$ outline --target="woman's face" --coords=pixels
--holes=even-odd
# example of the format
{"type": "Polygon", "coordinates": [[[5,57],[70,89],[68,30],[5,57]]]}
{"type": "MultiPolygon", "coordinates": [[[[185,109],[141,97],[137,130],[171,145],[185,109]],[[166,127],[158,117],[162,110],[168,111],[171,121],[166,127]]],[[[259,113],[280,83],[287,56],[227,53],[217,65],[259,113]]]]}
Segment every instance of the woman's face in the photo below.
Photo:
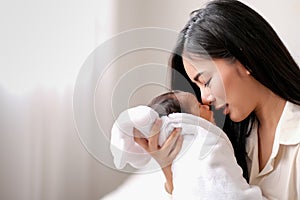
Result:
{"type": "Polygon", "coordinates": [[[223,59],[212,59],[214,60],[201,59],[193,60],[183,59],[184,68],[187,74],[192,81],[197,84],[201,91],[201,97],[204,104],[212,104],[217,109],[225,108],[223,114],[229,114],[232,121],[239,122],[246,118],[255,108],[257,101],[256,93],[258,88],[257,86],[258,82],[252,77],[239,61],[230,61],[223,59]]]}

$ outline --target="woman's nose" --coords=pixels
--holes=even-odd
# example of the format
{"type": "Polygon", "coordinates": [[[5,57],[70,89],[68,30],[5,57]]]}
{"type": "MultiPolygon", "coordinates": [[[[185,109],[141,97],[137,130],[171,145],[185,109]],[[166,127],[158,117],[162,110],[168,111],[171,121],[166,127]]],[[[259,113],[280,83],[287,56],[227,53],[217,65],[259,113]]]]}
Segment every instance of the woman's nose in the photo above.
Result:
{"type": "Polygon", "coordinates": [[[201,92],[201,95],[202,103],[206,105],[210,105],[216,100],[214,96],[211,93],[210,89],[206,87],[202,88],[200,88],[201,92]]]}

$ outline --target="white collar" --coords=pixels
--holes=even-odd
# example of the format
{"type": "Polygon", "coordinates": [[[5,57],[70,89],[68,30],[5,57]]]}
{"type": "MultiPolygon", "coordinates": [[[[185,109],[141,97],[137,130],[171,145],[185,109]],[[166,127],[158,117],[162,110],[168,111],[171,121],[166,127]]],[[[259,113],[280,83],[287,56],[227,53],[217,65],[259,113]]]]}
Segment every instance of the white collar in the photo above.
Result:
{"type": "Polygon", "coordinates": [[[294,145],[300,143],[300,106],[287,101],[283,112],[277,127],[276,132],[279,136],[279,143],[283,145],[294,145]]]}
{"type": "MultiPolygon", "coordinates": [[[[294,145],[300,143],[300,106],[295,104],[288,101],[287,101],[277,126],[275,134],[275,139],[277,139],[278,144],[287,145],[294,145]]],[[[253,145],[256,145],[257,137],[257,122],[255,122],[247,142],[247,147],[248,153],[253,149],[253,145]]],[[[275,143],[276,141],[274,141],[274,145],[275,143]]]]}
{"type": "MultiPolygon", "coordinates": [[[[274,159],[277,156],[280,145],[294,145],[300,143],[300,106],[287,101],[277,126],[272,150],[269,160],[265,167],[258,175],[263,175],[269,172],[273,169],[274,159]]],[[[257,155],[258,151],[258,147],[257,126],[257,122],[255,122],[252,130],[247,140],[246,150],[248,155],[248,159],[252,160],[254,155],[257,155]]]]}

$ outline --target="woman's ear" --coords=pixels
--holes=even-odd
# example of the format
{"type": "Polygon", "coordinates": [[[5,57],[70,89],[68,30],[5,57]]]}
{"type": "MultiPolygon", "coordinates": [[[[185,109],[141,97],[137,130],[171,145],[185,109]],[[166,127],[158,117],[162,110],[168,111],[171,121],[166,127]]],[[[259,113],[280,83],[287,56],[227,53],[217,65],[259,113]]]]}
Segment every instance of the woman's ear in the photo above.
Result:
{"type": "Polygon", "coordinates": [[[239,76],[242,77],[249,77],[247,76],[251,75],[251,70],[247,69],[248,68],[243,65],[237,60],[235,63],[236,70],[239,76]]]}

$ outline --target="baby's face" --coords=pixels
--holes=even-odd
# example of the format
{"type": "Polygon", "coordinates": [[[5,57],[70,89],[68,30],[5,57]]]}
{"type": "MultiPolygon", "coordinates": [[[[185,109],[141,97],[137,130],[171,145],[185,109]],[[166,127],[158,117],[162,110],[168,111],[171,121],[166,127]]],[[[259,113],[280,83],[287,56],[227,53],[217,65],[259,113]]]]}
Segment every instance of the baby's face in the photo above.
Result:
{"type": "Polygon", "coordinates": [[[210,109],[209,111],[209,106],[200,104],[197,99],[194,95],[188,92],[180,92],[175,94],[177,98],[180,103],[180,106],[185,110],[189,111],[189,113],[203,118],[209,121],[214,123],[215,121],[213,115],[213,113],[210,109]]]}

